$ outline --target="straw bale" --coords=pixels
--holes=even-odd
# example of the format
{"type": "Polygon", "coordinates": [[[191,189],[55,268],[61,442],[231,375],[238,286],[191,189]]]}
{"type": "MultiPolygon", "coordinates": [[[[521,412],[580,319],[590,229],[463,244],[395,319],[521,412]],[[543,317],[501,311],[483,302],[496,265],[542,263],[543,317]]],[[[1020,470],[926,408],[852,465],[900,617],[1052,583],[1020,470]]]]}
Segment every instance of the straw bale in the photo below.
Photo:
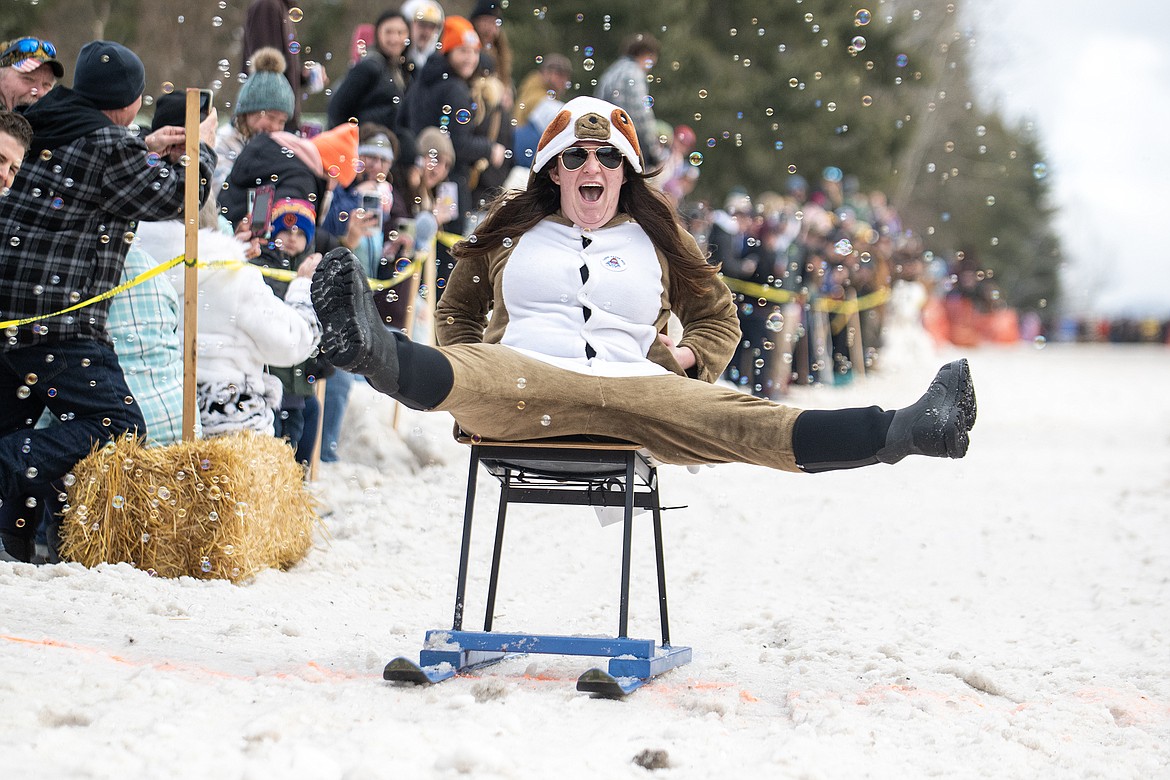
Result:
{"type": "Polygon", "coordinates": [[[269,567],[286,569],[303,558],[311,546],[313,529],[320,522],[303,480],[303,470],[286,441],[245,431],[224,436],[157,447],[144,447],[140,440],[127,436],[96,449],[74,467],[61,529],[61,557],[90,566],[103,562],[126,562],[158,576],[227,579],[238,583],[269,567]]]}

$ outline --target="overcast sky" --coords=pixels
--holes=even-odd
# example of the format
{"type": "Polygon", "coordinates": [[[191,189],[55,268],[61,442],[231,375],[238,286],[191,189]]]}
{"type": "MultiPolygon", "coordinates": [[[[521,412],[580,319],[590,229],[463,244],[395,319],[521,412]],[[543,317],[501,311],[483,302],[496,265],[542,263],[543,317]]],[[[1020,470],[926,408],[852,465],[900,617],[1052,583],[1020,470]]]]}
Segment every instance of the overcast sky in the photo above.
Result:
{"type": "Polygon", "coordinates": [[[959,11],[976,36],[976,71],[984,83],[985,97],[1001,107],[1008,116],[1035,120],[1050,172],[1063,247],[1071,265],[1066,276],[1067,303],[1073,310],[1170,316],[1170,243],[1165,225],[1170,223],[1170,54],[1166,41],[1167,0],[967,0],[959,11]]]}

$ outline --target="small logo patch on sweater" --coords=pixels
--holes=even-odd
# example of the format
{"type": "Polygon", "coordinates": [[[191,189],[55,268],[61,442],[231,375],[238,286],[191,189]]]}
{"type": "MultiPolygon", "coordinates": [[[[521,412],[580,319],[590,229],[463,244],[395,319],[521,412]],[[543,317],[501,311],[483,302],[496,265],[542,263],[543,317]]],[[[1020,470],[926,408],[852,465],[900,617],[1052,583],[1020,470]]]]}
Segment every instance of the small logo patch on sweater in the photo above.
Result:
{"type": "Polygon", "coordinates": [[[617,272],[626,270],[627,264],[625,260],[620,257],[613,255],[609,255],[603,261],[603,266],[608,270],[617,272]]]}

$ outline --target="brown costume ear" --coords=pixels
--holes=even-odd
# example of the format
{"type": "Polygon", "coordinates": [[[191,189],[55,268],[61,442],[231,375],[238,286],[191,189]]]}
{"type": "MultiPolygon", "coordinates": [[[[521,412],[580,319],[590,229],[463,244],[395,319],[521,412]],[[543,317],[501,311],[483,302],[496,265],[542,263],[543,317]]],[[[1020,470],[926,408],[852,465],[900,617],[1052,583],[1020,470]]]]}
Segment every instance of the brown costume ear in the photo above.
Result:
{"type": "Polygon", "coordinates": [[[615,108],[611,114],[611,121],[613,126],[617,128],[630,143],[638,158],[642,156],[636,130],[630,117],[623,109],[615,108]]]}
{"type": "Polygon", "coordinates": [[[571,115],[569,111],[561,110],[545,130],[540,139],[537,146],[537,151],[541,150],[554,138],[563,130],[568,126],[571,120],[571,115]]]}

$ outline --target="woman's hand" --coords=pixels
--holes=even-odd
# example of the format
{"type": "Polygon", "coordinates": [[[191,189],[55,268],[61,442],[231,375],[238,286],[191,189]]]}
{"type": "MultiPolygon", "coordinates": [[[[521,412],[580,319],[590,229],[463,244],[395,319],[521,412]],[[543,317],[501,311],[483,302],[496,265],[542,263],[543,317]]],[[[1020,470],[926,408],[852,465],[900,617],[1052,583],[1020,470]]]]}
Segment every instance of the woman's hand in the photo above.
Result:
{"type": "Polygon", "coordinates": [[[671,351],[675,359],[683,370],[688,370],[696,365],[697,359],[695,354],[690,347],[684,346],[680,347],[676,346],[673,340],[667,334],[658,334],[658,340],[671,351]]]}
{"type": "Polygon", "coordinates": [[[353,210],[347,223],[347,232],[340,240],[341,244],[347,248],[353,250],[360,244],[362,240],[376,228],[379,220],[379,215],[374,212],[368,212],[363,209],[359,208],[353,210]]]}
{"type": "Polygon", "coordinates": [[[237,224],[235,230],[235,238],[246,245],[245,253],[245,258],[249,260],[254,259],[261,254],[260,239],[252,235],[251,223],[251,219],[249,215],[244,215],[237,224]]]}
{"type": "Polygon", "coordinates": [[[499,143],[493,143],[489,155],[489,161],[492,167],[497,168],[501,167],[504,163],[506,159],[506,154],[507,150],[505,146],[499,143]]]}
{"type": "Polygon", "coordinates": [[[322,258],[321,253],[313,253],[304,259],[297,269],[297,276],[300,278],[306,278],[311,279],[316,269],[322,258]]]}
{"type": "Polygon", "coordinates": [[[215,148],[217,129],[218,131],[218,114],[216,108],[213,106],[209,108],[208,116],[199,124],[199,131],[200,141],[205,145],[211,148],[215,148]]]}

